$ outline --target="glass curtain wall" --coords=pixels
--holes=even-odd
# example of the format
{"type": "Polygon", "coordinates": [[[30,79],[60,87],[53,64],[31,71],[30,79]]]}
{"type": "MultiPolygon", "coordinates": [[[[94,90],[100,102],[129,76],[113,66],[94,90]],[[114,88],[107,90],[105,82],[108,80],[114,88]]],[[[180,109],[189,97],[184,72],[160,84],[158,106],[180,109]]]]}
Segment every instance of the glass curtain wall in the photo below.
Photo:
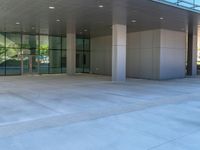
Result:
{"type": "Polygon", "coordinates": [[[39,38],[39,73],[42,74],[48,74],[49,72],[49,37],[46,35],[41,35],[39,38]]]}
{"type": "Polygon", "coordinates": [[[62,73],[66,73],[66,60],[67,62],[66,55],[67,57],[66,50],[66,37],[62,37],[62,45],[61,58],[61,63],[62,73]]]}
{"type": "Polygon", "coordinates": [[[62,41],[61,37],[56,37],[50,36],[49,39],[49,69],[50,73],[61,73],[62,71],[61,61],[62,51],[62,41]]]}
{"type": "MultiPolygon", "coordinates": [[[[0,33],[0,76],[11,75],[16,75],[33,73],[42,74],[53,74],[66,73],[66,37],[59,36],[37,35],[26,34],[12,33],[0,33]]],[[[85,38],[77,38],[77,56],[76,54],[77,62],[77,72],[85,73],[90,71],[90,40],[85,38]]]]}
{"type": "Polygon", "coordinates": [[[200,9],[200,0],[154,0],[154,1],[168,4],[183,8],[189,9],[193,11],[198,11],[199,13],[200,9]]]}
{"type": "Polygon", "coordinates": [[[39,61],[38,57],[39,53],[38,47],[39,45],[38,40],[39,36],[35,35],[22,35],[22,52],[21,56],[23,60],[22,65],[24,65],[20,67],[23,67],[23,73],[25,73],[25,74],[30,72],[30,68],[32,73],[37,73],[39,68],[38,69],[39,61]],[[30,64],[31,61],[31,66],[30,64]]]}
{"type": "Polygon", "coordinates": [[[0,75],[5,75],[5,70],[6,66],[5,62],[6,60],[5,57],[6,59],[5,46],[5,35],[6,34],[2,33],[0,35],[0,75]]]}
{"type": "Polygon", "coordinates": [[[21,43],[22,41],[21,34],[13,33],[6,33],[5,36],[5,41],[6,45],[5,50],[5,64],[6,66],[5,71],[6,75],[20,75],[21,73],[21,43]]]}
{"type": "Polygon", "coordinates": [[[90,71],[90,40],[86,38],[78,38],[76,41],[77,52],[76,53],[76,71],[79,73],[89,73],[90,71]]]}

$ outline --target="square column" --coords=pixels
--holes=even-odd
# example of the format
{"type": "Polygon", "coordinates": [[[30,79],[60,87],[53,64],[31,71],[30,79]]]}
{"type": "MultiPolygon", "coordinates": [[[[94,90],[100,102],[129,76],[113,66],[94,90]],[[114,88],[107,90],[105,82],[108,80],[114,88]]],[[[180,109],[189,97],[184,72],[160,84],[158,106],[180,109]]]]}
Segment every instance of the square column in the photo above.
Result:
{"type": "Polygon", "coordinates": [[[197,32],[194,32],[194,30],[191,34],[189,31],[188,36],[188,51],[187,66],[187,75],[192,76],[196,76],[197,74],[197,44],[198,46],[197,41],[197,32]]]}
{"type": "Polygon", "coordinates": [[[112,81],[125,81],[126,79],[126,51],[127,33],[127,29],[126,25],[116,24],[115,23],[112,27],[112,61],[112,81]]]}
{"type": "Polygon", "coordinates": [[[70,25],[68,26],[67,27],[67,43],[66,41],[67,47],[67,58],[66,56],[67,60],[67,74],[72,75],[76,73],[76,35],[75,26],[70,25]]]}

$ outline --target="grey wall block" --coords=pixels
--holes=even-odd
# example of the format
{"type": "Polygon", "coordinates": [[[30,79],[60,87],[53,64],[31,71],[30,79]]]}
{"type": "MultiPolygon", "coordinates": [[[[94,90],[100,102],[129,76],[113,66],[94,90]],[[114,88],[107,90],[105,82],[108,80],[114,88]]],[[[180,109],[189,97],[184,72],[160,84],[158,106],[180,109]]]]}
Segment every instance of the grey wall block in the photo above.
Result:
{"type": "MultiPolygon", "coordinates": [[[[168,30],[162,29],[157,29],[155,30],[144,31],[138,32],[128,33],[127,36],[127,76],[134,78],[157,79],[159,80],[177,78],[181,78],[185,77],[186,53],[186,33],[182,32],[168,30]]],[[[96,74],[111,75],[112,67],[112,36],[106,36],[100,37],[91,38],[91,72],[96,74]]]]}

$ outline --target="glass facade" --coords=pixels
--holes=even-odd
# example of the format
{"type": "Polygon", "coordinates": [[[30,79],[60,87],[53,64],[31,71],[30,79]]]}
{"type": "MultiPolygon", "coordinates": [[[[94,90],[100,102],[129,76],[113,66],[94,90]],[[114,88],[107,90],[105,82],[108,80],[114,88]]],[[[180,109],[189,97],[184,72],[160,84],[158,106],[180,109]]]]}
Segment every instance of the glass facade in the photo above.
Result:
{"type": "MultiPolygon", "coordinates": [[[[39,35],[35,35],[15,33],[0,33],[0,76],[10,75],[33,74],[53,74],[66,73],[66,37],[61,36],[39,35]]],[[[77,55],[76,53],[77,72],[90,72],[90,38],[77,38],[77,55]]]]}
{"type": "Polygon", "coordinates": [[[88,39],[84,39],[78,38],[76,41],[76,47],[77,45],[76,50],[77,48],[76,57],[76,64],[77,72],[81,73],[79,72],[88,73],[90,70],[90,40],[88,39]]]}
{"type": "Polygon", "coordinates": [[[197,11],[200,12],[200,0],[154,0],[154,1],[163,3],[173,5],[179,7],[188,9],[193,11],[197,11]]]}
{"type": "Polygon", "coordinates": [[[21,72],[20,68],[21,64],[20,53],[21,55],[21,36],[20,34],[8,33],[6,34],[4,34],[5,41],[5,45],[4,49],[5,53],[5,61],[4,60],[3,64],[5,63],[5,71],[6,75],[10,75],[14,74],[15,75],[19,75],[21,72]]]}

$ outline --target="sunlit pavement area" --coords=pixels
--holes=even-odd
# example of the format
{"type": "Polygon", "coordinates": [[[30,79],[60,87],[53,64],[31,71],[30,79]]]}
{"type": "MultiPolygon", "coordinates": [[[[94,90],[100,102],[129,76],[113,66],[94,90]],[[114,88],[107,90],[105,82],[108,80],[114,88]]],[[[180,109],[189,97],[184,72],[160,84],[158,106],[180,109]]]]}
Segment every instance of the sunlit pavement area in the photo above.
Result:
{"type": "Polygon", "coordinates": [[[75,76],[59,75],[26,76],[10,77],[0,77],[0,149],[3,150],[199,150],[200,132],[200,77],[173,80],[159,81],[133,79],[129,79],[125,82],[111,82],[110,77],[91,75],[80,75],[75,76]]]}

